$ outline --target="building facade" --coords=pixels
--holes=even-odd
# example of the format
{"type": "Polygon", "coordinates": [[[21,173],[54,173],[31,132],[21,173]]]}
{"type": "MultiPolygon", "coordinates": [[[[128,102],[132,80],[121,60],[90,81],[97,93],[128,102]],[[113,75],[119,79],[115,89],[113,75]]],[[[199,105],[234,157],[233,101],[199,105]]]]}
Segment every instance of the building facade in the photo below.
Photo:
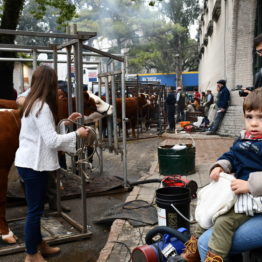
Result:
{"type": "MultiPolygon", "coordinates": [[[[261,63],[255,55],[253,44],[254,36],[262,32],[262,21],[261,17],[262,7],[262,0],[204,0],[203,10],[200,21],[199,32],[200,55],[199,72],[199,85],[201,92],[210,89],[215,94],[217,93],[216,88],[216,82],[221,79],[227,80],[227,85],[230,90],[235,89],[238,84],[244,87],[253,86],[254,74],[259,67],[261,67],[261,63]]],[[[227,113],[218,132],[220,135],[226,135],[237,136],[243,127],[242,104],[243,99],[240,98],[237,91],[231,91],[231,102],[227,113]]]]}

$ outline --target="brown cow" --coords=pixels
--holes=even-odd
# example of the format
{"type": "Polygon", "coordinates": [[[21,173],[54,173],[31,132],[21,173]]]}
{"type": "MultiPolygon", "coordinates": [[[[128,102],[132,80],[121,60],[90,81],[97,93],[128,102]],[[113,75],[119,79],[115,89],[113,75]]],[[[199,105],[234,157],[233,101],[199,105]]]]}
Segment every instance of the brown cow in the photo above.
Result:
{"type": "MultiPolygon", "coordinates": [[[[130,97],[126,98],[126,116],[129,120],[130,126],[132,131],[132,135],[135,139],[136,135],[135,130],[138,119],[138,117],[141,117],[146,107],[150,105],[150,102],[145,94],[141,94],[137,97],[130,97]]],[[[116,103],[117,117],[121,119],[122,113],[122,99],[120,98],[116,98],[116,103]]]]}
{"type": "Polygon", "coordinates": [[[0,99],[0,109],[18,109],[18,106],[15,100],[12,100],[0,99]]]}
{"type": "MultiPolygon", "coordinates": [[[[14,161],[16,151],[18,147],[19,139],[19,135],[21,123],[20,118],[20,110],[12,110],[10,111],[6,110],[4,111],[0,111],[0,177],[0,235],[5,235],[9,233],[8,225],[6,219],[6,198],[8,178],[8,174],[11,167],[14,161]]],[[[87,116],[92,115],[93,112],[98,112],[104,115],[104,104],[109,105],[105,107],[111,106],[102,101],[99,108],[98,105],[98,96],[96,100],[87,93],[84,93],[84,114],[87,116]]],[[[67,118],[67,98],[64,96],[59,96],[58,103],[58,120],[67,118]]],[[[13,237],[2,239],[8,243],[14,243],[15,241],[13,237]]]]}

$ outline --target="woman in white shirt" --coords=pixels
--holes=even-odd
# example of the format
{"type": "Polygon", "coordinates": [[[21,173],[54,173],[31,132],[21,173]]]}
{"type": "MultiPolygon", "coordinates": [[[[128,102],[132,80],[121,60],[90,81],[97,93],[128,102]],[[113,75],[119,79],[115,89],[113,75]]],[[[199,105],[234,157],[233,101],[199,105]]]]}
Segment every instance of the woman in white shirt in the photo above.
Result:
{"type": "MultiPolygon", "coordinates": [[[[57,151],[75,152],[76,144],[76,136],[84,137],[88,137],[88,130],[82,127],[75,132],[64,134],[58,134],[55,128],[57,105],[57,76],[55,71],[51,68],[47,66],[40,66],[35,71],[32,77],[31,86],[31,91],[26,98],[22,110],[21,129],[19,137],[19,147],[16,153],[15,164],[21,177],[24,180],[26,200],[28,208],[25,226],[25,241],[27,254],[24,262],[46,262],[42,255],[55,254],[60,252],[60,248],[56,247],[50,247],[42,238],[40,226],[41,217],[44,209],[44,203],[47,187],[48,176],[47,175],[48,171],[53,171],[59,169],[58,156],[57,151]]],[[[73,113],[69,118],[73,120],[82,115],[78,113],[73,113]]]]}

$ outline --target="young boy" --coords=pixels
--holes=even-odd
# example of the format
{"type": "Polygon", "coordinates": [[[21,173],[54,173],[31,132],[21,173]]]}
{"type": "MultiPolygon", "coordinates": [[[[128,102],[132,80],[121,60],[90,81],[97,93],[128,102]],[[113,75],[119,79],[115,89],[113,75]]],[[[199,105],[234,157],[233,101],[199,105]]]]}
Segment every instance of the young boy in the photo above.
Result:
{"type": "MultiPolygon", "coordinates": [[[[228,152],[224,153],[211,168],[210,179],[218,181],[220,172],[230,173],[234,173],[236,179],[232,181],[231,186],[232,191],[238,195],[238,199],[244,196],[248,198],[256,197],[256,191],[250,182],[248,177],[252,177],[262,176],[262,102],[262,88],[259,88],[250,93],[245,99],[243,104],[243,108],[245,123],[245,130],[242,131],[240,136],[234,143],[228,152]]],[[[249,219],[251,213],[262,212],[254,204],[251,208],[247,205],[242,208],[242,202],[240,210],[237,204],[233,207],[227,213],[220,216],[216,219],[213,228],[213,232],[208,244],[209,250],[205,262],[221,262],[226,261],[231,246],[233,235],[237,228],[249,219]]],[[[196,231],[186,245],[186,248],[183,254],[181,254],[185,261],[192,262],[199,262],[200,259],[197,247],[197,239],[205,230],[198,225],[196,231]]]]}

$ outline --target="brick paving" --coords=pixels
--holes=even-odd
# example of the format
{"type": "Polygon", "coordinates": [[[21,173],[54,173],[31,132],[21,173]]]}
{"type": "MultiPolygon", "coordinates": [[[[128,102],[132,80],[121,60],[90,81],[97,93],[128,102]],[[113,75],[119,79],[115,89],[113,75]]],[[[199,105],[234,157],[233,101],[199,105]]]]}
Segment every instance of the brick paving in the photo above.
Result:
{"type": "MultiPolygon", "coordinates": [[[[208,175],[210,165],[223,153],[227,151],[232,144],[234,139],[229,137],[212,136],[208,136],[201,134],[192,134],[190,138],[187,134],[164,134],[165,139],[160,145],[173,145],[177,143],[190,142],[190,141],[195,143],[196,151],[196,157],[195,161],[196,165],[196,173],[186,177],[187,179],[191,179],[197,182],[199,188],[207,184],[209,180],[208,175]]],[[[127,221],[118,219],[112,225],[108,240],[101,252],[97,262],[126,262],[130,261],[130,253],[135,247],[145,244],[144,239],[146,234],[152,227],[148,226],[144,227],[132,227],[127,221]]],[[[134,187],[134,188],[125,201],[130,201],[138,199],[145,200],[155,205],[155,192],[159,185],[160,184],[151,183],[153,184],[146,184],[134,187]]],[[[141,180],[160,178],[164,177],[159,175],[157,155],[157,148],[156,150],[155,158],[151,160],[151,167],[149,173],[141,178],[141,180]]],[[[191,203],[191,210],[194,210],[196,203],[195,199],[191,203]]]]}

